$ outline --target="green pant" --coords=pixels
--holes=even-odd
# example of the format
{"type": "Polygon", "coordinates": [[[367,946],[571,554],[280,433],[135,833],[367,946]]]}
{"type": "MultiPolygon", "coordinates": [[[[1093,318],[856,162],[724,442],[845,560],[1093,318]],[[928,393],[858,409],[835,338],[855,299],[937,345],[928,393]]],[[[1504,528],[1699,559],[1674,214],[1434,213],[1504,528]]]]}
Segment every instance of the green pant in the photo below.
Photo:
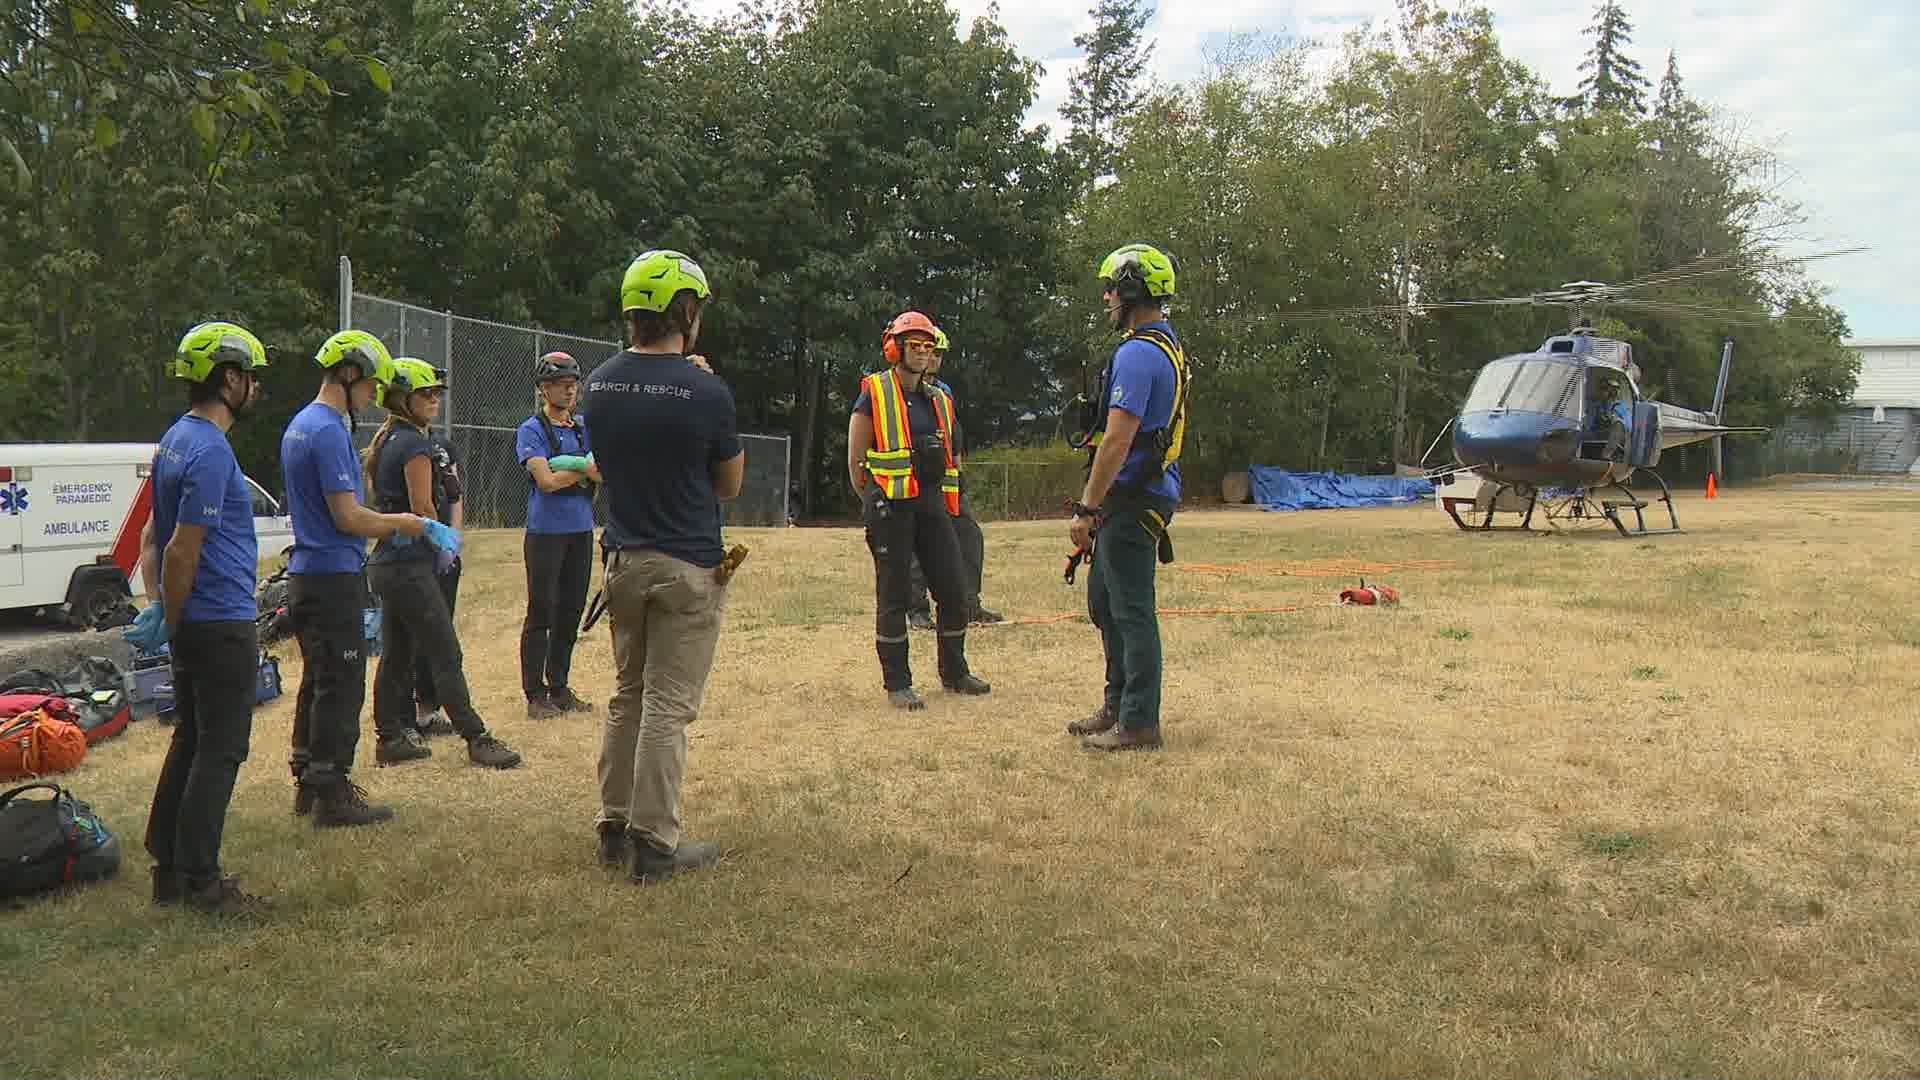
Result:
{"type": "Polygon", "coordinates": [[[1106,513],[1095,539],[1088,581],[1088,600],[1090,620],[1100,630],[1106,663],[1105,706],[1117,714],[1121,725],[1132,730],[1154,730],[1159,726],[1162,676],[1162,653],[1156,609],[1155,575],[1158,563],[1158,535],[1143,517],[1149,507],[1170,522],[1174,507],[1165,499],[1123,500],[1110,497],[1104,507],[1106,513]]]}

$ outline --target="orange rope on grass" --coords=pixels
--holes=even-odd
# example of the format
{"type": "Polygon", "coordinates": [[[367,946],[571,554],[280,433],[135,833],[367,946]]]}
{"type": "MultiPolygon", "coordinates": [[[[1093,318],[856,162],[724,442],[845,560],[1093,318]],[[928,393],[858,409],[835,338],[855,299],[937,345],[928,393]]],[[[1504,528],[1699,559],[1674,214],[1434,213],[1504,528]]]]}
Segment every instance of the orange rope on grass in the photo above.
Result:
{"type": "Polygon", "coordinates": [[[1421,560],[1377,561],[1335,559],[1331,560],[1300,560],[1264,561],[1235,564],[1200,563],[1173,563],[1172,569],[1219,576],[1246,574],[1263,576],[1334,577],[1373,576],[1411,570],[1436,570],[1455,569],[1456,563],[1446,560],[1421,560]]]}
{"type": "MultiPolygon", "coordinates": [[[[1172,608],[1158,608],[1155,614],[1163,616],[1205,615],[1239,615],[1292,613],[1320,607],[1337,607],[1339,604],[1308,604],[1264,607],[1172,608]]],[[[1083,611],[1049,615],[1008,618],[999,623],[981,624],[986,627],[1020,625],[1044,625],[1076,620],[1085,621],[1090,617],[1083,611]]],[[[968,629],[978,629],[983,627],[975,626],[968,629]]]]}

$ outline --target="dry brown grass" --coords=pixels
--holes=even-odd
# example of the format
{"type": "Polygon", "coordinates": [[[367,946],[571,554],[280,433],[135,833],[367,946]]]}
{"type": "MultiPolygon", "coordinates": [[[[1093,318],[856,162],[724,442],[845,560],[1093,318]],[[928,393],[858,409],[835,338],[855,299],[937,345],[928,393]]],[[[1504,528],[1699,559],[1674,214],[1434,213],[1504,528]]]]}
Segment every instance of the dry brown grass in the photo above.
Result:
{"type": "MultiPolygon", "coordinates": [[[[1461,536],[1432,508],[1295,514],[1193,513],[1175,522],[1181,564],[1161,571],[1163,606],[1307,606],[1294,614],[1168,618],[1165,753],[1096,758],[1076,749],[1061,727],[1098,701],[1098,641],[1078,622],[982,629],[969,648],[994,695],[974,701],[939,694],[918,717],[885,708],[871,646],[871,568],[857,531],[737,531],[755,550],[737,581],[704,716],[694,730],[686,804],[690,830],[736,848],[712,873],[642,891],[593,866],[595,719],[529,725],[518,706],[515,642],[523,594],[514,532],[473,537],[459,618],[481,707],[529,764],[505,775],[469,768],[452,739],[428,762],[359,776],[400,817],[383,828],[320,835],[287,813],[290,695],[261,710],[227,831],[229,866],[282,904],[270,925],[227,931],[147,906],[140,830],[166,732],[141,722],[67,778],[129,843],[121,881],[7,916],[0,958],[16,993],[7,1075],[1057,1075],[1888,1076],[1920,1073],[1920,858],[1916,857],[1920,580],[1912,571],[1920,496],[1787,490],[1681,502],[1687,535],[1645,540],[1461,536]],[[1346,580],[1184,569],[1333,559],[1453,562],[1383,575],[1406,599],[1394,610],[1326,607],[1346,580]]],[[[989,526],[988,604],[1022,616],[1075,610],[1085,593],[1059,583],[1065,523],[989,526]]],[[[611,652],[604,627],[580,648],[576,686],[604,699],[611,652]]],[[[914,636],[922,688],[935,685],[930,636],[914,636]]]]}

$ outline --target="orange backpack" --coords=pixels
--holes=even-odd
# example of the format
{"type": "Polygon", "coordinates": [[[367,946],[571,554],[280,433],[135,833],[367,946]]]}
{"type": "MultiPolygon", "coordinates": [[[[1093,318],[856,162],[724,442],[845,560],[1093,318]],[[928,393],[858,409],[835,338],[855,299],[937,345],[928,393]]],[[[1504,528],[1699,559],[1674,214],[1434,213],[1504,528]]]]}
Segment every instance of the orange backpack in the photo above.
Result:
{"type": "Polygon", "coordinates": [[[0,780],[49,775],[69,770],[77,766],[87,752],[86,734],[74,723],[51,714],[44,706],[0,722],[0,780]]]}

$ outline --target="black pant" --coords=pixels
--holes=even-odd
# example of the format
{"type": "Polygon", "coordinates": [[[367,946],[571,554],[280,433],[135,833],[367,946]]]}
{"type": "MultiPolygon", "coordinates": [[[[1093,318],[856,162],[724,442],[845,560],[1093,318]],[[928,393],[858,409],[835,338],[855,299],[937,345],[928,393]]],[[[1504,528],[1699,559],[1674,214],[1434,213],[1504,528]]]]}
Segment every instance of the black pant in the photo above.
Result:
{"type": "MultiPolygon", "coordinates": [[[[979,612],[983,578],[984,537],[963,496],[960,515],[951,519],[965,573],[966,609],[970,621],[979,612]]],[[[924,572],[916,555],[912,560],[910,569],[911,587],[910,611],[927,614],[931,612],[928,586],[924,572]]]]}
{"type": "MultiPolygon", "coordinates": [[[[424,653],[417,655],[414,672],[415,700],[432,708],[441,704],[433,681],[431,667],[424,653]]],[[[437,575],[437,580],[445,600],[450,620],[454,615],[460,579],[463,567],[462,562],[456,557],[450,568],[443,574],[437,575]]]]}
{"type": "Polygon", "coordinates": [[[224,824],[240,765],[248,755],[257,677],[258,640],[252,620],[182,623],[170,640],[177,723],[156,785],[144,845],[161,868],[179,872],[196,888],[220,877],[220,853],[224,824]]]}
{"type": "Polygon", "coordinates": [[[923,493],[917,500],[888,501],[876,488],[869,488],[864,507],[867,542],[876,566],[876,645],[886,690],[891,691],[912,687],[906,615],[911,593],[911,564],[916,556],[925,570],[938,611],[938,670],[943,685],[953,684],[969,673],[963,643],[970,614],[965,601],[965,573],[952,520],[935,486],[923,484],[923,493]]]}
{"type": "Polygon", "coordinates": [[[369,603],[363,574],[357,573],[289,575],[289,620],[300,646],[304,664],[294,719],[290,765],[295,779],[312,777],[316,782],[335,774],[345,776],[351,772],[359,738],[359,718],[365,698],[367,650],[363,615],[369,603]]]}
{"type": "Polygon", "coordinates": [[[370,585],[382,602],[382,654],[374,681],[374,718],[377,738],[387,740],[415,727],[413,672],[416,656],[422,657],[430,668],[438,699],[458,733],[470,739],[487,731],[473,706],[463,668],[463,653],[430,559],[370,563],[367,572],[370,585]]]}
{"type": "Polygon", "coordinates": [[[527,576],[528,604],[520,642],[520,657],[523,691],[530,702],[567,690],[572,656],[590,583],[593,554],[592,531],[557,534],[525,533],[523,553],[527,576]]]}

